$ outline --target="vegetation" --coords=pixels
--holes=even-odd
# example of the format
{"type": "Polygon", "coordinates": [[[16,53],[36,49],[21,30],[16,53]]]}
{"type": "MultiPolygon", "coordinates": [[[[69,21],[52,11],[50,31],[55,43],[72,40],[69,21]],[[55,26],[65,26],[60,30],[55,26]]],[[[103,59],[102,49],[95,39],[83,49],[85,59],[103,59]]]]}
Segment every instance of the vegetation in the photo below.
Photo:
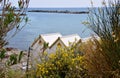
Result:
{"type": "MultiPolygon", "coordinates": [[[[104,1],[103,4],[104,8],[98,8],[98,10],[97,10],[93,8],[90,15],[89,20],[89,21],[85,23],[90,27],[91,31],[92,29],[98,37],[97,38],[93,36],[90,40],[86,42],[81,44],[80,49],[81,51],[85,53],[85,55],[81,56],[80,55],[76,56],[75,54],[75,50],[59,50],[54,54],[49,55],[47,59],[49,60],[44,59],[42,62],[43,63],[38,64],[37,69],[37,77],[41,77],[43,78],[48,77],[67,78],[74,78],[79,77],[77,78],[84,77],[103,78],[119,78],[120,76],[120,4],[118,0],[115,1],[109,0],[109,5],[108,7],[104,1]],[[72,63],[73,59],[77,59],[76,61],[72,63]],[[72,52],[74,56],[72,57],[71,58],[72,52]],[[77,60],[79,59],[80,56],[81,60],[77,60]],[[74,73],[75,71],[75,74],[71,74],[74,73]],[[77,66],[78,68],[78,69],[76,68],[77,66]]],[[[72,49],[76,49],[76,47],[72,47],[72,49]]],[[[79,51],[78,53],[80,53],[79,51]]]]}
{"type": "MultiPolygon", "coordinates": [[[[4,47],[4,46],[8,44],[8,40],[14,36],[27,24],[28,20],[27,16],[26,15],[26,11],[28,7],[29,1],[30,0],[18,0],[18,6],[16,6],[16,7],[11,4],[10,0],[0,0],[1,11],[0,14],[0,61],[1,59],[0,66],[0,78],[7,78],[7,74],[6,74],[8,70],[7,71],[6,62],[4,61],[2,62],[3,59],[6,58],[6,50],[2,48],[4,47]],[[12,32],[14,34],[12,34],[8,32],[12,32]]],[[[9,57],[10,58],[6,60],[9,60],[9,65],[12,65],[17,63],[20,62],[20,61],[22,57],[22,51],[20,55],[19,56],[19,57],[15,55],[14,54],[9,57]]]]}
{"type": "Polygon", "coordinates": [[[29,0],[18,0],[18,4],[17,8],[11,4],[12,3],[8,0],[0,0],[0,5],[2,8],[1,7],[0,20],[0,49],[4,46],[8,44],[7,40],[15,35],[16,35],[16,33],[22,29],[26,24],[26,23],[28,20],[28,19],[25,14],[26,14],[26,11],[28,6],[29,0]],[[14,34],[9,34],[9,37],[8,35],[9,38],[6,38],[6,37],[10,31],[12,31],[14,28],[14,34]],[[21,25],[21,22],[25,22],[23,23],[21,25]],[[21,16],[22,15],[24,16],[21,16]]]}
{"type": "Polygon", "coordinates": [[[55,53],[48,55],[47,54],[47,59],[44,58],[44,56],[41,60],[43,61],[37,64],[37,69],[36,74],[37,72],[37,77],[48,78],[79,78],[83,77],[81,78],[87,77],[87,70],[85,68],[84,57],[80,55],[82,54],[79,52],[75,52],[74,48],[67,49],[63,49],[59,47],[59,48],[55,53]]]}
{"type": "MultiPolygon", "coordinates": [[[[6,72],[6,70],[4,73],[3,69],[0,68],[1,74],[0,72],[0,77],[7,78],[12,78],[16,77],[19,78],[23,77],[24,78],[26,77],[25,75],[30,78],[120,78],[120,1],[118,0],[110,0],[108,1],[109,5],[107,6],[105,2],[103,2],[103,8],[98,8],[98,10],[97,10],[93,8],[91,11],[88,22],[84,22],[91,28],[89,29],[93,30],[98,37],[94,36],[89,40],[85,42],[80,44],[80,46],[73,44],[71,47],[64,49],[63,48],[59,46],[57,51],[52,54],[47,54],[47,52],[43,52],[40,57],[42,59],[33,67],[36,69],[27,70],[29,71],[25,74],[20,71],[17,73],[16,74],[16,70],[10,70],[6,72]]],[[[10,58],[12,64],[16,64],[17,63],[16,61],[20,62],[21,56],[22,58],[22,53],[20,53],[19,58],[16,58],[15,54],[14,56],[13,54],[10,58]]],[[[4,50],[1,50],[0,59],[2,60],[5,55],[3,54],[5,54],[4,50]]],[[[44,51],[48,47],[48,43],[44,43],[43,50],[44,51]]]]}
{"type": "Polygon", "coordinates": [[[21,60],[23,56],[23,51],[21,51],[19,55],[15,54],[10,55],[10,56],[7,62],[7,65],[10,65],[8,66],[13,65],[19,63],[20,63],[21,60]]]}
{"type": "Polygon", "coordinates": [[[108,0],[109,4],[107,7],[107,5],[104,1],[103,4],[104,8],[98,8],[98,10],[94,9],[94,11],[92,8],[91,13],[89,17],[89,21],[86,24],[91,28],[100,39],[93,38],[93,40],[87,43],[86,47],[88,48],[86,49],[84,49],[86,53],[87,64],[88,66],[89,74],[94,76],[97,77],[97,76],[111,78],[116,77],[114,78],[119,78],[120,76],[120,63],[119,65],[120,59],[120,1],[118,0],[108,0]],[[90,46],[87,46],[88,45],[90,46]]]}
{"type": "Polygon", "coordinates": [[[0,56],[1,62],[4,57],[5,59],[5,52],[7,52],[3,49],[1,49],[0,52],[0,56]]]}

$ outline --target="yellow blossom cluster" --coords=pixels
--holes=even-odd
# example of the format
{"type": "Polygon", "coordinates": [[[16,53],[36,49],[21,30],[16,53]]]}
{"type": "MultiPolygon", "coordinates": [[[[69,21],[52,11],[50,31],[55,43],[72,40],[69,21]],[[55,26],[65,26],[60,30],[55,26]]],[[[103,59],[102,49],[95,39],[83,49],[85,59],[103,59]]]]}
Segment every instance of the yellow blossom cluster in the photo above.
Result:
{"type": "Polygon", "coordinates": [[[72,77],[72,78],[80,76],[82,77],[85,73],[86,72],[84,66],[85,66],[84,63],[84,59],[82,55],[80,55],[80,51],[76,52],[75,51],[74,47],[73,49],[69,48],[70,49],[65,49],[59,48],[59,50],[58,50],[54,53],[48,55],[48,60],[44,61],[46,62],[41,62],[41,63],[37,65],[37,76],[41,78],[60,78],[69,77],[67,78],[72,77]],[[76,73],[73,75],[73,74],[75,71],[76,73]]]}

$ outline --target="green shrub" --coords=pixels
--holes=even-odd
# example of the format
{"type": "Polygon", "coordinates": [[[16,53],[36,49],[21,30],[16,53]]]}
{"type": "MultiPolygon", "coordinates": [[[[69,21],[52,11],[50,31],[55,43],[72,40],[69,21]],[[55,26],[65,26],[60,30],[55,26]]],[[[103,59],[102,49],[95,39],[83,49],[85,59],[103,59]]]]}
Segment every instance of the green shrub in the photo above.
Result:
{"type": "Polygon", "coordinates": [[[59,47],[61,49],[58,49],[55,53],[48,55],[48,59],[46,60],[45,61],[43,57],[43,61],[41,63],[37,64],[37,72],[36,70],[37,74],[37,77],[44,78],[74,78],[87,77],[87,69],[86,71],[85,66],[86,66],[84,62],[84,57],[80,55],[81,53],[73,51],[75,50],[70,48],[68,49],[63,49],[59,47]]]}
{"type": "Polygon", "coordinates": [[[4,57],[5,59],[5,53],[6,53],[5,49],[1,49],[0,52],[0,56],[1,62],[4,57]]]}

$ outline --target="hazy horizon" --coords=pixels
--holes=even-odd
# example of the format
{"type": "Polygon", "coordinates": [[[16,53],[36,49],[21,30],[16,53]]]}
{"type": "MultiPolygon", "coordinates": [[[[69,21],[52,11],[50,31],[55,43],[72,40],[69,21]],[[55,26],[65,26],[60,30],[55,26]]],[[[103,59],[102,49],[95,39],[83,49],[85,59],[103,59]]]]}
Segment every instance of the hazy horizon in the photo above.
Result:
{"type": "MultiPolygon", "coordinates": [[[[102,6],[102,2],[103,0],[58,0],[60,1],[56,0],[30,0],[29,7],[32,8],[77,8],[82,7],[80,8],[84,7],[82,8],[87,7],[91,7],[91,1],[93,2],[93,6],[96,7],[101,7],[102,6]]],[[[11,1],[13,5],[17,7],[17,1],[19,0],[13,0],[11,1]]]]}

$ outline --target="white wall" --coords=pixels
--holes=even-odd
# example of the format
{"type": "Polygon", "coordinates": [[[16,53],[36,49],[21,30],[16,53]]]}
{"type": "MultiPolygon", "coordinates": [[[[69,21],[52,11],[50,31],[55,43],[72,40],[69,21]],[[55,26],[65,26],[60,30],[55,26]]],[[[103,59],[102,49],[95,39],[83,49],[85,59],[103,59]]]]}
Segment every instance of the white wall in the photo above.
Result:
{"type": "Polygon", "coordinates": [[[31,53],[32,51],[32,58],[35,59],[41,58],[39,57],[40,53],[44,50],[42,50],[44,42],[42,39],[39,39],[33,46],[32,49],[31,53]],[[39,41],[41,40],[41,44],[39,44],[39,41]]]}
{"type": "Polygon", "coordinates": [[[58,47],[57,48],[58,44],[59,43],[60,43],[62,48],[65,48],[64,44],[60,41],[62,40],[58,40],[50,49],[48,53],[50,54],[51,53],[57,52],[56,51],[58,47]]]}

